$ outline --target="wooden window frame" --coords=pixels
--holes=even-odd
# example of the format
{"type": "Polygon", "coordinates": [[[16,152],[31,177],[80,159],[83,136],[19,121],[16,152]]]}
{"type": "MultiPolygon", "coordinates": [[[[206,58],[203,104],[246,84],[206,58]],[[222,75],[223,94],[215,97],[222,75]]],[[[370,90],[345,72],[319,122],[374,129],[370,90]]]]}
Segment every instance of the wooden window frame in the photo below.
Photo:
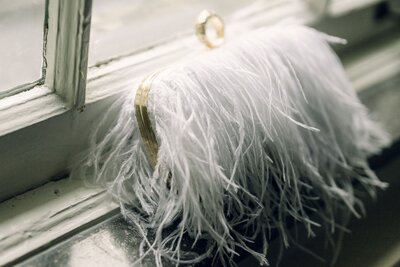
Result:
{"type": "MultiPolygon", "coordinates": [[[[46,0],[44,24],[44,35],[42,77],[37,81],[23,85],[8,91],[0,101],[0,201],[27,190],[42,183],[47,179],[60,174],[53,169],[60,169],[61,165],[68,162],[45,150],[63,143],[60,139],[71,135],[71,127],[61,127],[64,132],[56,133],[52,131],[46,132],[49,124],[53,123],[67,114],[82,111],[85,103],[85,96],[90,25],[92,0],[76,0],[72,1],[60,0],[46,0]],[[57,160],[52,162],[54,155],[57,160]],[[44,160],[37,159],[45,156],[44,160]]],[[[59,154],[64,152],[69,155],[65,149],[56,152],[59,154]]]]}

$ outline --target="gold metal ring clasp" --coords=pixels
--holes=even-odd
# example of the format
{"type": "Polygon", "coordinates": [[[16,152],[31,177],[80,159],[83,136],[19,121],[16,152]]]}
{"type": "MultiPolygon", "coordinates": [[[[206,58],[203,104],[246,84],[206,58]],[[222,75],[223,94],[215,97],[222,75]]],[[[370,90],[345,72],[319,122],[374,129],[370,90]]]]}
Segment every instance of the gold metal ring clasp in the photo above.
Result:
{"type": "Polygon", "coordinates": [[[224,41],[224,33],[225,35],[224,23],[221,17],[214,13],[208,10],[203,10],[198,17],[195,26],[195,33],[198,38],[203,44],[209,48],[215,48],[221,45],[224,41]]]}

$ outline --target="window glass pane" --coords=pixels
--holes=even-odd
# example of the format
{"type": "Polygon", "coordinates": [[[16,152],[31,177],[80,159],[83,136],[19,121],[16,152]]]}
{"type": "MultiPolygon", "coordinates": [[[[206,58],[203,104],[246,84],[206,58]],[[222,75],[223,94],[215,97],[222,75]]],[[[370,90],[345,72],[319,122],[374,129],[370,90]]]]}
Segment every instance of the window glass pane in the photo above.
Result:
{"type": "Polygon", "coordinates": [[[194,23],[199,13],[204,9],[212,10],[216,12],[224,18],[234,11],[241,7],[249,5],[256,0],[144,0],[117,0],[113,1],[105,0],[93,0],[92,26],[91,31],[89,54],[89,66],[108,59],[147,47],[153,44],[158,43],[188,31],[193,31],[194,23]]]}
{"type": "Polygon", "coordinates": [[[16,86],[34,81],[39,79],[41,74],[43,35],[43,27],[45,4],[45,0],[0,0],[0,94],[16,86]]]}

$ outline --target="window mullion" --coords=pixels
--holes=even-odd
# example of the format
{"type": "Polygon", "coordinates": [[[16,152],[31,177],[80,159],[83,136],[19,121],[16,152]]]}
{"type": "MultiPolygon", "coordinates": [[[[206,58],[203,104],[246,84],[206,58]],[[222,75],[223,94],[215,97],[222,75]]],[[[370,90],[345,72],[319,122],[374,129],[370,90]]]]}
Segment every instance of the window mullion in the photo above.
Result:
{"type": "Polygon", "coordinates": [[[44,62],[45,82],[48,87],[53,90],[60,96],[71,106],[81,109],[85,103],[85,93],[89,43],[92,0],[76,0],[72,1],[62,0],[47,0],[46,6],[45,39],[44,49],[45,53],[44,62]]]}

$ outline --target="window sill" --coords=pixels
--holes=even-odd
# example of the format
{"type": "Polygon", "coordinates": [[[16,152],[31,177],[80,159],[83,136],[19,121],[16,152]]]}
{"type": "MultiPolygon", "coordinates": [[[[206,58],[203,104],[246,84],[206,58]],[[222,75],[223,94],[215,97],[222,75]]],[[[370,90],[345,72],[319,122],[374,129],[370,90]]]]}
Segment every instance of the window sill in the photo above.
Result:
{"type": "Polygon", "coordinates": [[[82,230],[92,225],[106,216],[110,216],[118,212],[118,208],[116,204],[109,200],[103,190],[86,188],[81,181],[73,181],[69,179],[64,179],[56,182],[52,182],[13,198],[0,204],[0,210],[2,217],[0,224],[0,266],[10,264],[17,259],[21,260],[56,243],[67,236],[82,230]]]}
{"type": "Polygon", "coordinates": [[[55,94],[51,90],[44,86],[39,86],[32,89],[6,98],[0,99],[0,136],[4,136],[11,133],[39,122],[66,112],[68,109],[64,102],[55,94]],[[14,118],[11,121],[10,118],[14,118]]]}

